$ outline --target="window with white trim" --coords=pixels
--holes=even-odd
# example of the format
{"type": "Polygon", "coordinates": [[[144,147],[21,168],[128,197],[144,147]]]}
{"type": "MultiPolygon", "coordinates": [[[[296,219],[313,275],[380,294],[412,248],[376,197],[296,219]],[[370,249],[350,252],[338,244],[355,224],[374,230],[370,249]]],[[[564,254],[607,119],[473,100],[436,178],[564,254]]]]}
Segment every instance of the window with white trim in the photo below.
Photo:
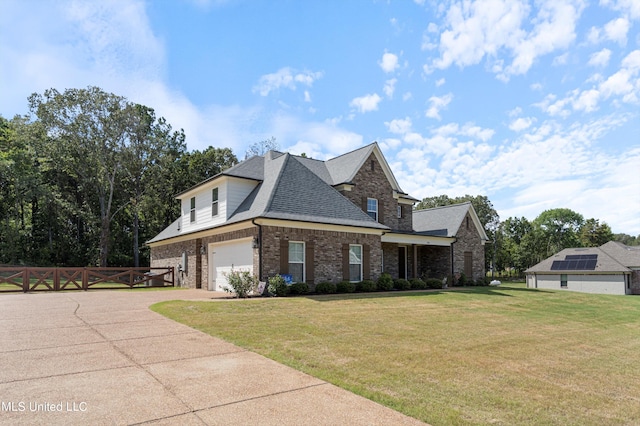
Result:
{"type": "Polygon", "coordinates": [[[292,277],[292,282],[305,282],[304,272],[305,270],[305,246],[304,242],[289,242],[289,254],[288,258],[289,266],[289,273],[292,277]]]}
{"type": "Polygon", "coordinates": [[[378,221],[378,200],[373,198],[368,198],[367,201],[367,212],[371,218],[372,217],[374,220],[378,221]]]}
{"type": "Polygon", "coordinates": [[[218,189],[217,187],[212,189],[212,217],[217,216],[219,212],[218,189]]]}
{"type": "Polygon", "coordinates": [[[363,264],[362,259],[362,245],[349,245],[349,278],[351,282],[358,282],[362,281],[363,274],[362,267],[363,264]]]}
{"type": "Polygon", "coordinates": [[[567,279],[567,275],[565,274],[561,274],[561,288],[567,288],[568,286],[567,279]]]}
{"type": "Polygon", "coordinates": [[[192,197],[190,200],[190,222],[193,223],[196,221],[196,206],[195,197],[192,197]]]}
{"type": "Polygon", "coordinates": [[[402,218],[402,207],[403,206],[399,205],[397,207],[397,218],[400,219],[402,218]]]}

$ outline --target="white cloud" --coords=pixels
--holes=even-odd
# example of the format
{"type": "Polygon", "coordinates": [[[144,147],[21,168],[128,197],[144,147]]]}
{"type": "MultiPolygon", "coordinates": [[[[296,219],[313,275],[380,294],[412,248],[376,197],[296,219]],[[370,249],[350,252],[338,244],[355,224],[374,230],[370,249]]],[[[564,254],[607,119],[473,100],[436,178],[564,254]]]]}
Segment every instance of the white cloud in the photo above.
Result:
{"type": "Polygon", "coordinates": [[[640,19],[640,3],[636,0],[600,0],[599,4],[610,8],[613,10],[619,11],[627,15],[633,19],[640,19]]]}
{"type": "Polygon", "coordinates": [[[581,92],[573,102],[572,105],[575,110],[583,110],[586,112],[591,112],[596,110],[601,95],[599,90],[592,89],[581,92]]]}
{"type": "Polygon", "coordinates": [[[355,98],[350,102],[350,106],[356,108],[360,113],[364,113],[377,110],[378,109],[378,105],[382,99],[377,93],[372,94],[368,94],[364,96],[355,98]]]}
{"type": "Polygon", "coordinates": [[[407,101],[411,99],[412,99],[413,96],[411,92],[405,92],[402,97],[403,102],[404,101],[407,101]]]}
{"type": "Polygon", "coordinates": [[[599,67],[605,67],[608,63],[610,59],[611,55],[611,50],[605,48],[601,50],[590,55],[590,58],[588,64],[592,66],[599,67]]]}
{"type": "Polygon", "coordinates": [[[607,23],[604,27],[604,31],[607,39],[618,43],[622,45],[626,44],[628,30],[629,32],[630,25],[629,21],[625,18],[617,18],[607,23]]]}
{"type": "Polygon", "coordinates": [[[392,98],[395,91],[395,86],[397,82],[396,78],[386,80],[383,90],[385,94],[388,98],[392,98]]]}
{"type": "Polygon", "coordinates": [[[479,0],[475,2],[452,3],[446,14],[446,22],[448,29],[441,33],[439,46],[440,57],[425,65],[425,72],[431,72],[434,68],[445,69],[454,64],[460,67],[464,67],[477,64],[484,59],[491,59],[493,63],[492,69],[500,80],[507,81],[511,75],[526,74],[538,57],[567,47],[574,41],[576,24],[584,6],[581,0],[558,2],[554,0],[541,1],[537,16],[529,17],[530,7],[526,2],[519,0],[479,0]],[[499,58],[503,52],[514,58],[511,63],[505,67],[499,58]],[[533,27],[530,32],[524,29],[524,23],[531,23],[533,27]]]}
{"type": "Polygon", "coordinates": [[[258,93],[262,96],[268,96],[272,91],[276,91],[281,88],[286,88],[292,90],[296,90],[297,85],[300,84],[310,87],[317,80],[322,77],[323,73],[319,72],[304,71],[300,72],[289,67],[284,67],[273,73],[267,74],[260,77],[259,82],[254,86],[253,91],[254,93],[258,93]]]}
{"type": "Polygon", "coordinates": [[[430,105],[425,114],[426,117],[441,120],[440,111],[446,107],[452,101],[453,97],[452,93],[449,93],[441,97],[433,96],[429,98],[430,105]]]}
{"type": "Polygon", "coordinates": [[[382,58],[378,63],[382,69],[386,73],[391,73],[395,71],[399,67],[398,60],[398,56],[392,53],[385,52],[382,57],[382,58]]]}
{"type": "Polygon", "coordinates": [[[530,117],[521,117],[512,121],[509,125],[509,129],[510,129],[516,132],[520,132],[527,129],[528,128],[532,125],[535,119],[530,117]]]}
{"type": "Polygon", "coordinates": [[[305,90],[304,93],[304,101],[307,102],[311,102],[311,96],[309,91],[307,90],[305,90]]]}
{"type": "Polygon", "coordinates": [[[411,131],[412,122],[410,118],[408,117],[402,119],[395,119],[389,122],[384,123],[387,128],[388,128],[389,132],[397,134],[405,134],[411,131]]]}
{"type": "Polygon", "coordinates": [[[435,86],[438,87],[440,87],[445,84],[446,81],[445,78],[441,78],[439,79],[435,82],[435,86]]]}

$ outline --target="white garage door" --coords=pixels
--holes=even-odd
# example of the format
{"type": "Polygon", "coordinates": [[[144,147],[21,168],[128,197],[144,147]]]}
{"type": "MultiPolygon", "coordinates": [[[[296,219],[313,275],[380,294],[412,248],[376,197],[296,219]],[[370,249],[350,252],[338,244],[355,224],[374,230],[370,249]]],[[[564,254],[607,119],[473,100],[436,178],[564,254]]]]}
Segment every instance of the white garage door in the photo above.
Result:
{"type": "Polygon", "coordinates": [[[209,290],[218,291],[224,291],[225,288],[229,288],[225,274],[232,270],[247,270],[253,274],[253,252],[251,239],[246,239],[230,242],[210,244],[208,249],[210,270],[209,290]]]}

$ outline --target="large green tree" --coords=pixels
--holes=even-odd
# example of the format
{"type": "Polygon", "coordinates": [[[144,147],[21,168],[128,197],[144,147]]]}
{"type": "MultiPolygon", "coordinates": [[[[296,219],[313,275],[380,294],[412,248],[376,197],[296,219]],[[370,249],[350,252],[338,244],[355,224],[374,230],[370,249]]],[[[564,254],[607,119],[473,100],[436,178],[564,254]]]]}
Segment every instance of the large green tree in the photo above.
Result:
{"type": "Polygon", "coordinates": [[[542,251],[543,259],[565,248],[576,247],[580,247],[580,243],[579,232],[584,223],[584,217],[580,214],[572,210],[565,208],[557,208],[544,211],[533,221],[533,225],[541,234],[543,253],[542,251]]]}
{"type": "Polygon", "coordinates": [[[605,243],[614,239],[614,236],[609,225],[605,223],[600,223],[598,219],[590,218],[583,223],[579,230],[579,235],[580,245],[583,247],[597,247],[605,243]]]}

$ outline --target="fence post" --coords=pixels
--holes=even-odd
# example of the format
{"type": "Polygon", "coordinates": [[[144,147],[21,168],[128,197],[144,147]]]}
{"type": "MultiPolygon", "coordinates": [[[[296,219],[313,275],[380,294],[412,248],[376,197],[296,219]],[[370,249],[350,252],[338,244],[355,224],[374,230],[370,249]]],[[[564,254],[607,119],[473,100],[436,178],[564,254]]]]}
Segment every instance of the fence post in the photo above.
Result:
{"type": "Polygon", "coordinates": [[[24,268],[23,273],[23,292],[27,293],[29,289],[29,278],[30,274],[29,272],[29,268],[24,268]]]}
{"type": "Polygon", "coordinates": [[[82,277],[82,286],[84,291],[87,291],[88,289],[88,272],[86,267],[83,268],[82,277]]]}
{"type": "Polygon", "coordinates": [[[55,291],[59,291],[60,289],[60,279],[59,268],[54,268],[53,279],[54,292],[55,291]]]}

